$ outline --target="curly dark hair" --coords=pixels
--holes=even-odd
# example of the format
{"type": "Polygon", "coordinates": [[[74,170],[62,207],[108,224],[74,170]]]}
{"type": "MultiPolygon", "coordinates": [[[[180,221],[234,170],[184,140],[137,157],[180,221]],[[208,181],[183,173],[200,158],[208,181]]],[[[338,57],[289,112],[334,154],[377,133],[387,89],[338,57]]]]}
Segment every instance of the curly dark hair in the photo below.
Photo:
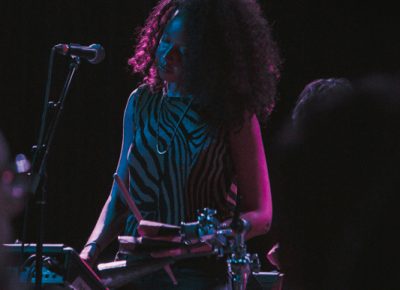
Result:
{"type": "Polygon", "coordinates": [[[184,60],[183,68],[184,74],[183,78],[185,91],[196,96],[196,103],[207,120],[212,124],[222,124],[235,127],[240,126],[244,120],[245,112],[258,115],[260,121],[264,121],[273,109],[277,92],[276,88],[281,64],[278,48],[272,37],[270,26],[264,17],[260,7],[255,0],[161,0],[153,9],[139,35],[135,53],[129,60],[129,64],[133,67],[134,72],[141,73],[144,77],[143,81],[156,93],[164,86],[157,73],[155,62],[155,53],[160,38],[169,20],[177,9],[185,13],[186,25],[185,30],[187,38],[187,53],[184,60]]]}

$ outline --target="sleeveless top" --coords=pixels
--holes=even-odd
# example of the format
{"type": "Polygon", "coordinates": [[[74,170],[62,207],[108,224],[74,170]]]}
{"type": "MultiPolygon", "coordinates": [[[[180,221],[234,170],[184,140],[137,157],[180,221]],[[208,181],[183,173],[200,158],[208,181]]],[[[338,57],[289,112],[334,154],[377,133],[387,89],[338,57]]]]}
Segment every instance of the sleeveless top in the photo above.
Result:
{"type": "MultiPolygon", "coordinates": [[[[236,195],[235,175],[229,148],[228,131],[221,126],[217,128],[208,125],[196,110],[194,105],[189,105],[191,97],[167,97],[160,93],[151,93],[147,86],[141,86],[132,93],[133,101],[133,140],[128,152],[129,182],[129,190],[144,219],[179,225],[181,221],[188,222],[196,220],[197,210],[205,207],[217,209],[217,218],[221,221],[232,216],[236,195]],[[156,149],[157,138],[161,150],[169,149],[165,154],[159,154],[156,149]]],[[[137,221],[131,213],[126,220],[125,235],[136,235],[137,221]]]]}

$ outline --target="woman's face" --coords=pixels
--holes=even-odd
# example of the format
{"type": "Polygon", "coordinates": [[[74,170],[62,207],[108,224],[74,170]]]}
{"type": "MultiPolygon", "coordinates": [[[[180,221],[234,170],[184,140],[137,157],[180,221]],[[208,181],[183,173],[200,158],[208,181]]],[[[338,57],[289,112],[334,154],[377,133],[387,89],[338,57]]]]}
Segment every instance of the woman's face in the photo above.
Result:
{"type": "Polygon", "coordinates": [[[183,66],[183,59],[185,55],[186,43],[184,33],[184,17],[178,11],[173,17],[166,27],[158,45],[156,52],[156,64],[159,76],[163,80],[172,83],[181,83],[183,66]]]}

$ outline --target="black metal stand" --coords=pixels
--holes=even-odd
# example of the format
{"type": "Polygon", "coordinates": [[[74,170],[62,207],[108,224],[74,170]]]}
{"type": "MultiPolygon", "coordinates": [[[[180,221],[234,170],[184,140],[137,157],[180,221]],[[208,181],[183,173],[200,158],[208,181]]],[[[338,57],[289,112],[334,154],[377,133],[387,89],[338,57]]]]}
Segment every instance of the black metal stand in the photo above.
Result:
{"type": "MultiPolygon", "coordinates": [[[[33,147],[35,149],[32,167],[32,175],[33,179],[32,188],[32,192],[35,197],[38,221],[37,226],[36,262],[35,265],[35,290],[42,290],[42,269],[43,263],[42,259],[43,251],[44,227],[44,221],[46,201],[46,172],[47,162],[51,145],[55,134],[56,129],[62,114],[66,98],[73,78],[79,67],[80,61],[78,57],[73,57],[69,66],[69,71],[63,89],[57,102],[53,103],[48,102],[49,84],[48,84],[46,92],[45,106],[44,110],[55,109],[55,115],[46,129],[46,122],[45,117],[42,118],[42,128],[37,145],[33,147]]],[[[46,117],[46,111],[42,114],[46,117]]],[[[49,76],[48,83],[51,78],[49,76]]]]}
{"type": "Polygon", "coordinates": [[[240,203],[240,199],[238,196],[234,215],[230,226],[219,222],[215,216],[218,212],[214,209],[206,208],[198,211],[197,222],[189,223],[181,223],[181,236],[184,241],[198,240],[204,243],[211,245],[214,253],[219,257],[227,257],[226,261],[228,269],[230,289],[235,290],[246,290],[249,277],[254,272],[258,273],[261,267],[259,259],[257,254],[251,254],[247,252],[245,237],[250,228],[249,222],[240,217],[239,207],[240,203]]]}
{"type": "Polygon", "coordinates": [[[249,223],[245,220],[240,218],[236,223],[236,228],[234,231],[234,240],[231,246],[231,252],[227,260],[228,270],[232,290],[245,290],[247,286],[248,280],[252,272],[260,272],[260,264],[259,259],[257,254],[249,254],[247,251],[247,247],[245,241],[245,234],[249,231],[250,227],[249,223]]]}

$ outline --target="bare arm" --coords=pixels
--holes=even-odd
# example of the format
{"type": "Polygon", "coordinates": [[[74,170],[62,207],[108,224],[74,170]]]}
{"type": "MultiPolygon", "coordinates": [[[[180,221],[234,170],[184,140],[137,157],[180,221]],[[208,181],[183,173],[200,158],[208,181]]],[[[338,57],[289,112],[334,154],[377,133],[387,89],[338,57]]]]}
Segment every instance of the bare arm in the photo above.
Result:
{"type": "MultiPolygon", "coordinates": [[[[86,260],[91,265],[93,265],[101,251],[110,244],[112,240],[116,238],[121,231],[124,224],[125,219],[128,212],[126,206],[123,205],[119,196],[119,190],[117,184],[113,182],[110,194],[104,205],[96,224],[87,242],[80,255],[82,259],[86,260]]],[[[123,124],[123,134],[122,143],[119,160],[117,167],[116,172],[124,182],[126,185],[128,182],[128,173],[127,154],[133,138],[133,93],[127,103],[125,110],[123,124]]]]}
{"type": "Polygon", "coordinates": [[[259,123],[255,115],[250,116],[246,115],[244,124],[239,131],[231,131],[230,137],[231,152],[238,179],[238,192],[241,196],[240,209],[241,213],[241,217],[250,222],[251,228],[246,237],[247,239],[264,234],[269,230],[272,222],[272,201],[269,178],[266,160],[259,123]]]}

